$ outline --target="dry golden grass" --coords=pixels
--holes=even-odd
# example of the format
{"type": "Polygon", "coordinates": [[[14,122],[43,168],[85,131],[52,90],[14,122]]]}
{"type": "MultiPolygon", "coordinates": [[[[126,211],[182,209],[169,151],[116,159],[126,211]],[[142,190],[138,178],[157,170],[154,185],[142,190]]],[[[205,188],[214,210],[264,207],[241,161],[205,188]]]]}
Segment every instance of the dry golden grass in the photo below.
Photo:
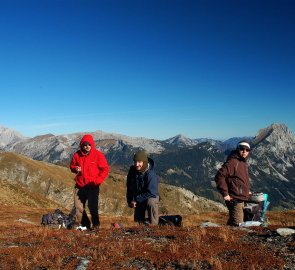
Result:
{"type": "Polygon", "coordinates": [[[40,161],[32,160],[32,159],[22,155],[10,152],[4,152],[0,154],[1,159],[0,166],[0,171],[7,171],[7,167],[11,171],[16,173],[26,170],[26,173],[30,175],[30,176],[35,175],[39,176],[40,178],[49,180],[54,181],[66,186],[70,186],[72,183],[67,180],[72,179],[72,175],[68,168],[59,166],[44,162],[40,161]]]}
{"type": "Polygon", "coordinates": [[[290,227],[291,226],[295,227],[295,210],[289,210],[287,211],[269,211],[267,215],[267,216],[269,220],[269,224],[273,225],[282,226],[286,226],[290,227]]]}

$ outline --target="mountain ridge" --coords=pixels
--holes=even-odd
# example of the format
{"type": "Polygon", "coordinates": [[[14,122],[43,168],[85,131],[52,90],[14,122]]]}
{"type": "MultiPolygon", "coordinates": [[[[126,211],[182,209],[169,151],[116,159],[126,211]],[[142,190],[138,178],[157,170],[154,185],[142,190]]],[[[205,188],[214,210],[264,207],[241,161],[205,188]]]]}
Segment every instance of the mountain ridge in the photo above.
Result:
{"type": "MultiPolygon", "coordinates": [[[[132,161],[132,157],[135,151],[148,145],[150,150],[155,149],[149,152],[156,164],[156,169],[163,183],[170,184],[188,189],[197,195],[218,201],[222,201],[214,185],[214,175],[225,160],[228,152],[233,149],[240,138],[236,137],[225,141],[204,140],[198,141],[194,144],[184,145],[186,139],[181,135],[174,136],[171,142],[140,138],[136,138],[133,145],[133,138],[128,137],[128,142],[123,135],[118,138],[98,130],[93,134],[97,148],[103,152],[112,168],[118,168],[126,173],[132,161]]],[[[249,168],[250,180],[254,190],[268,192],[272,199],[270,207],[277,207],[290,208],[295,207],[295,199],[293,193],[295,194],[295,139],[293,133],[286,125],[275,123],[267,127],[259,130],[255,137],[246,137],[252,145],[252,149],[249,161],[249,168]]],[[[34,159],[61,165],[68,166],[71,156],[79,147],[79,142],[84,133],[77,133],[60,136],[56,136],[48,134],[19,141],[6,146],[4,150],[28,156],[34,159]]]]}

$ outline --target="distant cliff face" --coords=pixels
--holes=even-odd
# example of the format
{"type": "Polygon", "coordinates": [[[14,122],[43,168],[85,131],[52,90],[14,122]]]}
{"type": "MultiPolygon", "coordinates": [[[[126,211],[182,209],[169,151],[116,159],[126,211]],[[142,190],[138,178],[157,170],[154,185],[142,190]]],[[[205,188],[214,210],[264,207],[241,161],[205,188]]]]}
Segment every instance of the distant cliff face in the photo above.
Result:
{"type": "Polygon", "coordinates": [[[295,204],[295,138],[291,131],[285,125],[274,124],[267,128],[259,131],[253,142],[254,148],[251,153],[250,168],[250,172],[252,183],[257,189],[262,190],[270,194],[270,199],[277,205],[287,208],[294,208],[295,204]]]}
{"type": "MultiPolygon", "coordinates": [[[[141,138],[134,138],[117,134],[105,133],[100,130],[92,133],[96,143],[96,147],[104,152],[110,165],[114,167],[120,167],[125,173],[132,162],[132,154],[140,148],[145,148],[156,162],[156,170],[164,183],[186,188],[201,196],[220,201],[220,197],[216,190],[213,179],[217,170],[226,159],[226,155],[230,149],[234,148],[236,144],[241,138],[232,138],[224,142],[206,139],[199,140],[189,139],[179,135],[164,141],[141,138]]],[[[249,170],[253,190],[269,193],[271,203],[270,207],[280,206],[286,208],[295,207],[295,179],[295,150],[294,136],[287,126],[280,124],[273,124],[269,127],[259,130],[255,138],[247,137],[253,146],[249,163],[249,170]]],[[[84,133],[71,134],[58,136],[49,134],[32,138],[20,138],[6,145],[2,142],[4,150],[19,153],[30,157],[34,159],[67,166],[73,153],[78,149],[80,140],[84,133]]]]}

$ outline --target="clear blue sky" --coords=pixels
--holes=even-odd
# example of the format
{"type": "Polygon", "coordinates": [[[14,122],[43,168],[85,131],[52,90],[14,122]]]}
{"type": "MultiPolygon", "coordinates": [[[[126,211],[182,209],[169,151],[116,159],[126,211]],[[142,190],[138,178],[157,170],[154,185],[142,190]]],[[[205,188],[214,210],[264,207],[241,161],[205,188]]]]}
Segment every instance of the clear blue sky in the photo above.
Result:
{"type": "Polygon", "coordinates": [[[17,130],[28,137],[47,133],[62,134],[100,130],[134,136],[164,139],[180,134],[193,138],[203,137],[221,139],[246,135],[254,136],[258,130],[274,122],[285,123],[294,133],[295,124],[295,2],[291,0],[271,1],[254,1],[166,0],[113,0],[95,1],[55,0],[17,1],[0,0],[0,88],[1,92],[0,125],[17,130]]]}

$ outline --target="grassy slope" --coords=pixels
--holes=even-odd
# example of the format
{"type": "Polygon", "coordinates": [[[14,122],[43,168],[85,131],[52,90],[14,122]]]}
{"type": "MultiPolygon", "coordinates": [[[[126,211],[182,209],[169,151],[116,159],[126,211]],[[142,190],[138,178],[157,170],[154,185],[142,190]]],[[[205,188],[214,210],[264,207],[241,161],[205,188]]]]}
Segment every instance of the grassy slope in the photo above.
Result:
{"type": "MultiPolygon", "coordinates": [[[[72,206],[73,200],[74,176],[67,168],[33,160],[24,156],[11,153],[0,153],[0,180],[2,184],[0,188],[0,201],[2,204],[25,205],[35,207],[53,207],[55,202],[55,206],[67,208],[69,210],[72,206]]],[[[164,184],[160,184],[160,214],[193,214],[205,211],[220,211],[216,204],[207,200],[198,200],[191,194],[187,195],[183,189],[172,187],[164,184]]],[[[126,175],[119,172],[111,172],[109,176],[101,186],[100,199],[100,210],[102,214],[119,215],[132,215],[132,210],[127,207],[125,195],[126,193],[126,175]]]]}

